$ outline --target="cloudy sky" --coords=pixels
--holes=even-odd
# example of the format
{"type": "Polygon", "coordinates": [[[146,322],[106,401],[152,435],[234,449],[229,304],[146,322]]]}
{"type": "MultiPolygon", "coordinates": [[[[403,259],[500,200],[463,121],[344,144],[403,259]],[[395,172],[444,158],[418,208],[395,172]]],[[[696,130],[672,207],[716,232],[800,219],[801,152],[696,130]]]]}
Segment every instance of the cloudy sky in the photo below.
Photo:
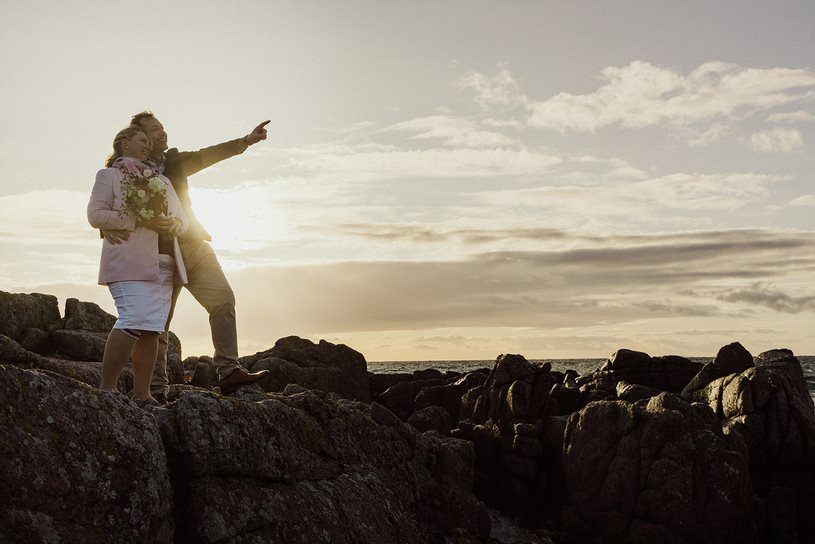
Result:
{"type": "MultiPolygon", "coordinates": [[[[191,178],[194,208],[215,237],[214,244],[237,296],[241,354],[253,353],[290,334],[348,344],[374,360],[494,359],[499,353],[521,353],[530,358],[606,357],[622,346],[658,354],[711,356],[724,344],[739,340],[753,353],[784,346],[801,355],[815,353],[815,152],[815,4],[808,1],[411,1],[288,1],[58,2],[1,0],[0,5],[0,139],[0,290],[45,293],[93,301],[114,312],[109,292],[95,283],[101,242],[84,217],[89,190],[116,133],[136,111],[152,109],[167,128],[171,146],[191,150],[241,136],[262,120],[271,119],[268,141],[191,178]]],[[[173,324],[187,355],[211,352],[206,314],[189,295],[183,295],[173,324]]]]}

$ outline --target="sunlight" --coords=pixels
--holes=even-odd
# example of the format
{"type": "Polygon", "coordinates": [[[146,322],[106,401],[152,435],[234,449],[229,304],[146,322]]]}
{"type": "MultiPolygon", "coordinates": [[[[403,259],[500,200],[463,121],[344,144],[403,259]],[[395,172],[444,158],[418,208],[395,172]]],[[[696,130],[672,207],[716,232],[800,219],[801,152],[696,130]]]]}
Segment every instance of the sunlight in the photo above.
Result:
{"type": "Polygon", "coordinates": [[[259,185],[242,186],[227,190],[199,188],[190,190],[194,210],[199,220],[212,235],[212,246],[216,251],[221,250],[237,252],[259,250],[275,241],[279,241],[287,236],[285,211],[275,202],[270,187],[259,185]]]}

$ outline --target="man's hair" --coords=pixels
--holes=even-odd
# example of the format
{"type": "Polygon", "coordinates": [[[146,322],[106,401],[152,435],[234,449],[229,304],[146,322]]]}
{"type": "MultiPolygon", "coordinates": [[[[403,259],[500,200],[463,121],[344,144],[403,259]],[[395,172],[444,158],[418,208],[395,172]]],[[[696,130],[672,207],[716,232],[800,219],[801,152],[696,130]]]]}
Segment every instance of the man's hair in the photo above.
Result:
{"type": "Polygon", "coordinates": [[[146,119],[154,119],[155,117],[153,113],[149,110],[145,110],[132,116],[131,125],[142,126],[142,121],[146,119]]]}

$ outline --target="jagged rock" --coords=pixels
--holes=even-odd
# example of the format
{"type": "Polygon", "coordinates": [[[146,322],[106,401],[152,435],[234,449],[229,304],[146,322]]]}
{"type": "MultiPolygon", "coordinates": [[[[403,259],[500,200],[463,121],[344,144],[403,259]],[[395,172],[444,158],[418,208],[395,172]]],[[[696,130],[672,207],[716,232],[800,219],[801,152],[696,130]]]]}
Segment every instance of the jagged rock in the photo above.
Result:
{"type": "Polygon", "coordinates": [[[58,327],[60,319],[58,303],[56,296],[37,293],[25,294],[0,291],[0,335],[5,335],[15,340],[20,339],[28,328],[35,328],[48,331],[58,327]]]}
{"type": "Polygon", "coordinates": [[[714,380],[733,374],[739,374],[753,366],[753,357],[740,343],[736,342],[728,345],[721,348],[712,362],[705,364],[699,372],[685,387],[682,392],[683,397],[689,395],[694,392],[702,389],[714,380]]]}
{"type": "Polygon", "coordinates": [[[308,391],[287,397],[267,395],[267,401],[246,402],[204,393],[184,393],[176,402],[154,411],[162,431],[176,485],[177,501],[186,506],[178,515],[176,542],[239,542],[251,538],[272,542],[331,542],[344,543],[437,542],[447,535],[465,535],[470,543],[487,536],[489,523],[485,511],[468,491],[472,482],[472,446],[467,442],[439,437],[432,432],[421,435],[395,420],[381,426],[367,416],[364,405],[343,400],[334,402],[308,391]],[[208,432],[212,425],[218,426],[219,433],[208,432]]]}
{"type": "MultiPolygon", "coordinates": [[[[800,538],[811,535],[815,528],[811,513],[815,508],[815,407],[809,394],[799,361],[789,350],[775,350],[758,355],[754,364],[739,374],[730,374],[714,380],[702,389],[685,395],[686,400],[707,404],[722,421],[722,426],[726,434],[736,434],[744,439],[749,454],[751,475],[757,492],[771,501],[781,497],[793,496],[796,527],[800,527],[800,538]]],[[[796,530],[775,519],[774,523],[782,533],[796,530]]],[[[776,513],[790,510],[786,506],[775,507],[771,502],[769,510],[776,513]]]]}
{"type": "Polygon", "coordinates": [[[437,406],[442,408],[447,412],[450,422],[453,427],[457,426],[463,397],[466,392],[482,385],[486,382],[486,375],[480,372],[471,372],[450,383],[428,386],[421,389],[414,399],[415,408],[420,410],[430,406],[437,406]]]}
{"type": "Polygon", "coordinates": [[[105,333],[93,332],[82,330],[54,330],[50,336],[50,342],[56,352],[62,356],[79,361],[102,361],[104,353],[105,345],[109,331],[105,333]]]}
{"type": "Polygon", "coordinates": [[[172,495],[160,433],[155,420],[120,395],[105,394],[63,376],[0,365],[0,423],[5,435],[0,446],[0,542],[82,542],[87,544],[120,542],[173,543],[172,495]]]}
{"type": "Polygon", "coordinates": [[[62,322],[62,328],[69,330],[80,330],[108,334],[113,327],[117,318],[101,309],[97,304],[90,302],[82,302],[75,298],[67,298],[65,305],[65,316],[62,322]]]}
{"type": "Polygon", "coordinates": [[[50,342],[50,334],[46,331],[36,328],[28,327],[18,341],[21,346],[28,351],[42,355],[44,355],[53,351],[50,342]]]}
{"type": "Polygon", "coordinates": [[[640,400],[648,399],[662,392],[658,389],[637,384],[633,384],[623,381],[619,381],[616,385],[616,394],[619,399],[634,403],[640,400]]]}
{"type": "Polygon", "coordinates": [[[564,515],[565,528],[571,537],[581,542],[621,543],[626,542],[667,542],[681,544],[749,543],[761,541],[762,510],[752,491],[746,458],[742,452],[730,448],[713,413],[708,407],[687,404],[675,395],[664,393],[649,400],[646,409],[623,401],[604,401],[592,403],[569,418],[564,439],[564,473],[569,506],[564,515]]]}
{"type": "Polygon", "coordinates": [[[172,384],[183,384],[185,381],[185,374],[182,362],[182,349],[180,340],[172,331],[168,331],[168,338],[167,365],[168,382],[172,384]]]}
{"type": "Polygon", "coordinates": [[[594,374],[607,375],[613,379],[614,383],[621,381],[645,386],[673,393],[680,393],[683,389],[702,368],[702,364],[682,357],[673,355],[657,357],[652,357],[648,354],[626,349],[620,349],[594,374]]]}
{"type": "Polygon", "coordinates": [[[214,367],[211,363],[204,361],[198,361],[195,366],[190,384],[191,385],[200,388],[209,390],[213,389],[218,380],[215,372],[214,367]]]}
{"type": "Polygon", "coordinates": [[[335,392],[347,398],[364,401],[370,401],[370,385],[367,370],[367,364],[363,355],[343,344],[336,345],[322,340],[317,344],[305,339],[292,336],[278,340],[272,349],[246,357],[239,359],[251,372],[266,369],[273,374],[260,382],[266,391],[280,391],[289,383],[297,383],[309,389],[335,392]],[[283,366],[281,360],[289,364],[283,366]]]}
{"type": "Polygon", "coordinates": [[[376,401],[384,406],[399,417],[403,421],[407,421],[411,414],[416,411],[416,399],[422,390],[429,387],[444,385],[444,380],[438,379],[430,379],[428,380],[420,380],[400,382],[388,388],[387,390],[377,397],[376,401]]]}
{"type": "Polygon", "coordinates": [[[451,419],[449,413],[443,407],[431,405],[414,412],[408,419],[406,423],[423,432],[433,430],[443,435],[449,434],[451,429],[451,419]]]}
{"type": "Polygon", "coordinates": [[[416,378],[412,373],[385,373],[381,374],[368,372],[371,392],[371,398],[376,398],[390,387],[398,383],[412,381],[416,378]]]}
{"type": "Polygon", "coordinates": [[[26,368],[30,368],[36,365],[38,361],[43,357],[26,349],[13,339],[4,335],[0,335],[0,363],[12,364],[16,366],[20,366],[26,368]]]}

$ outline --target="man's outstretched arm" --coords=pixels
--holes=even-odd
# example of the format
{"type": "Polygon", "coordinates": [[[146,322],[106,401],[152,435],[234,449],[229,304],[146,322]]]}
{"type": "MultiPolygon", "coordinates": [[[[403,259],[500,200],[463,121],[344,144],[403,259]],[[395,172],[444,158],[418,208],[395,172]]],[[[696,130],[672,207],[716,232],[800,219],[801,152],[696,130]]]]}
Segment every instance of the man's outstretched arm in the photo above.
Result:
{"type": "Polygon", "coordinates": [[[168,157],[172,157],[173,161],[180,165],[184,175],[189,176],[230,157],[241,154],[250,146],[267,138],[267,131],[265,127],[271,120],[266,120],[258,125],[250,132],[241,138],[233,140],[191,152],[168,152],[168,157]]]}

